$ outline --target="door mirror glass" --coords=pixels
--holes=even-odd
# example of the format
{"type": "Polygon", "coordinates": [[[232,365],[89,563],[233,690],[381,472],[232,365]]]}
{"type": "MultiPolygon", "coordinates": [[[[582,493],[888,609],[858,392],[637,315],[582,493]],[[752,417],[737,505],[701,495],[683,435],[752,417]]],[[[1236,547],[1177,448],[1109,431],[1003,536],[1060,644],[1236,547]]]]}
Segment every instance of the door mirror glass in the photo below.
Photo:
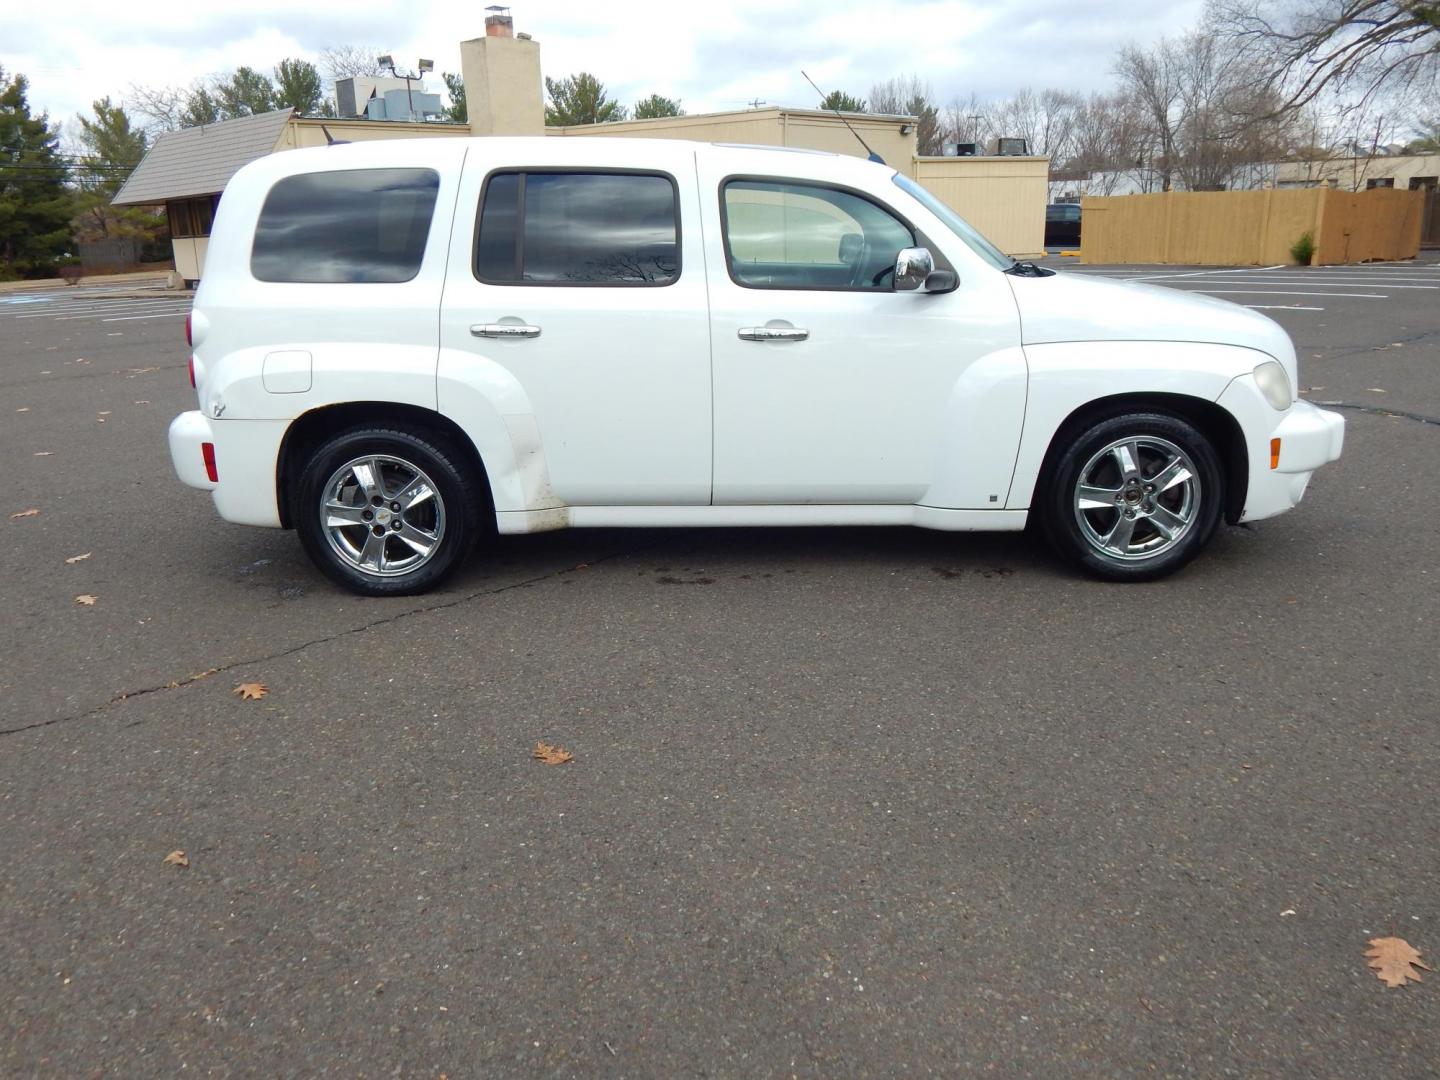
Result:
{"type": "Polygon", "coordinates": [[[922,288],[934,269],[934,260],[928,249],[921,247],[903,248],[896,257],[893,279],[893,286],[896,291],[912,291],[922,288]]]}

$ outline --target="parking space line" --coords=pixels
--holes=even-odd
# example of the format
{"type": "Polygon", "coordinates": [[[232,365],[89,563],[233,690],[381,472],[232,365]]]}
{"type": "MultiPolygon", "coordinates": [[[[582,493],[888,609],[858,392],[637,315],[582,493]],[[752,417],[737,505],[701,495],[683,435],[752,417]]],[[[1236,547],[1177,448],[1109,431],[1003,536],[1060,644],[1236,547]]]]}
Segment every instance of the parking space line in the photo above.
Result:
{"type": "Polygon", "coordinates": [[[1322,297],[1333,299],[1342,298],[1387,299],[1389,294],[1347,293],[1342,294],[1284,290],[1275,290],[1262,288],[1246,289],[1232,289],[1216,290],[1199,288],[1197,289],[1177,289],[1177,291],[1194,291],[1214,295],[1255,295],[1259,294],[1322,297]]]}
{"type": "Polygon", "coordinates": [[[1276,310],[1299,311],[1310,311],[1321,312],[1326,309],[1322,307],[1282,304],[1271,305],[1269,304],[1245,304],[1244,307],[1257,310],[1276,310]]]}
{"type": "MultiPolygon", "coordinates": [[[[69,315],[56,317],[53,321],[72,321],[92,319],[102,319],[107,316],[116,314],[117,311],[107,311],[69,315]]],[[[148,305],[135,308],[117,309],[121,311],[142,311],[149,312],[160,311],[160,307],[156,305],[148,305]]],[[[167,308],[161,313],[185,313],[189,308],[167,308]]]]}
{"type": "Polygon", "coordinates": [[[148,319],[179,316],[187,314],[187,310],[180,310],[176,311],[169,311],[152,314],[144,315],[118,316],[102,319],[102,322],[131,321],[139,319],[148,319]]]}
{"type": "Polygon", "coordinates": [[[165,304],[170,305],[181,302],[172,300],[126,300],[99,304],[46,309],[41,311],[28,311],[24,314],[18,314],[11,316],[16,319],[55,318],[61,316],[112,310],[123,310],[135,305],[149,307],[165,304]]]}

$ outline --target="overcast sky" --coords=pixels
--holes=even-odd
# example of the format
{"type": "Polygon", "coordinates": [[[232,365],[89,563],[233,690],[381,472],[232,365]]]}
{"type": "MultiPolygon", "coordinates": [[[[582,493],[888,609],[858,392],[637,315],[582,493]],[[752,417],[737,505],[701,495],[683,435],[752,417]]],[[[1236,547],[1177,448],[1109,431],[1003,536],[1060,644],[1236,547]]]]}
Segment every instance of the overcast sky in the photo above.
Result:
{"type": "MultiPolygon", "coordinates": [[[[957,96],[1003,97],[1026,85],[1087,91],[1109,87],[1112,54],[1120,45],[1180,32],[1198,20],[1201,0],[892,0],[884,4],[848,0],[727,0],[717,3],[534,0],[512,7],[516,27],[541,42],[544,73],[554,77],[588,69],[625,105],[654,92],[677,98],[691,113],[740,108],[754,98],[772,103],[812,107],[816,99],[798,74],[803,67],[825,90],[840,89],[864,97],[874,82],[912,72],[929,81],[942,105],[957,96]]],[[[316,58],[325,47],[348,44],[372,46],[406,64],[431,57],[438,71],[459,71],[458,41],[483,34],[484,0],[409,3],[307,0],[195,0],[188,4],[142,0],[0,0],[0,66],[31,78],[30,104],[68,122],[99,96],[125,97],[129,84],[181,84],[244,64],[268,71],[283,57],[316,58]]]]}

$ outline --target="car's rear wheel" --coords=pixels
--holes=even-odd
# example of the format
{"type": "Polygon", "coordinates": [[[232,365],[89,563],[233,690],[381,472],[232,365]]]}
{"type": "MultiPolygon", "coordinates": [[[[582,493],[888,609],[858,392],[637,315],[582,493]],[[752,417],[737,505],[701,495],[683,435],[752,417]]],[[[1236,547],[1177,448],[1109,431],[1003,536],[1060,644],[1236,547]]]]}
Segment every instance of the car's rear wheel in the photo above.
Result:
{"type": "Polygon", "coordinates": [[[359,428],[338,434],[313,451],[300,472],[293,520],[303,547],[322,572],[351,591],[372,596],[408,595],[432,589],[455,571],[473,547],[481,531],[483,501],[463,455],[448,440],[429,433],[399,429],[359,428]]]}
{"type": "Polygon", "coordinates": [[[1222,468],[1214,448],[1201,432],[1180,417],[1159,413],[1129,413],[1100,420],[1075,435],[1056,458],[1041,498],[1041,524],[1051,545],[1063,557],[1106,579],[1124,581],[1152,580],[1174,572],[1198,554],[1210,540],[1218,524],[1224,500],[1222,468]]]}

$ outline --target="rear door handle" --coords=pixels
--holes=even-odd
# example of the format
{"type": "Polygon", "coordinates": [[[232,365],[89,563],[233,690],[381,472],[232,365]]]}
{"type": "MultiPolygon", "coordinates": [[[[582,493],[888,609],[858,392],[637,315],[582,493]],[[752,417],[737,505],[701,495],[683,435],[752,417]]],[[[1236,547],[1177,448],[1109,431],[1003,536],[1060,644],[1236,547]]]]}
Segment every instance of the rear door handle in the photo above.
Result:
{"type": "Polygon", "coordinates": [[[535,325],[504,323],[472,325],[470,331],[473,336],[498,339],[533,338],[540,336],[541,328],[535,325]]]}
{"type": "Polygon", "coordinates": [[[739,339],[750,341],[797,341],[806,340],[810,334],[808,330],[799,328],[762,326],[758,327],[742,328],[737,331],[739,339]]]}

